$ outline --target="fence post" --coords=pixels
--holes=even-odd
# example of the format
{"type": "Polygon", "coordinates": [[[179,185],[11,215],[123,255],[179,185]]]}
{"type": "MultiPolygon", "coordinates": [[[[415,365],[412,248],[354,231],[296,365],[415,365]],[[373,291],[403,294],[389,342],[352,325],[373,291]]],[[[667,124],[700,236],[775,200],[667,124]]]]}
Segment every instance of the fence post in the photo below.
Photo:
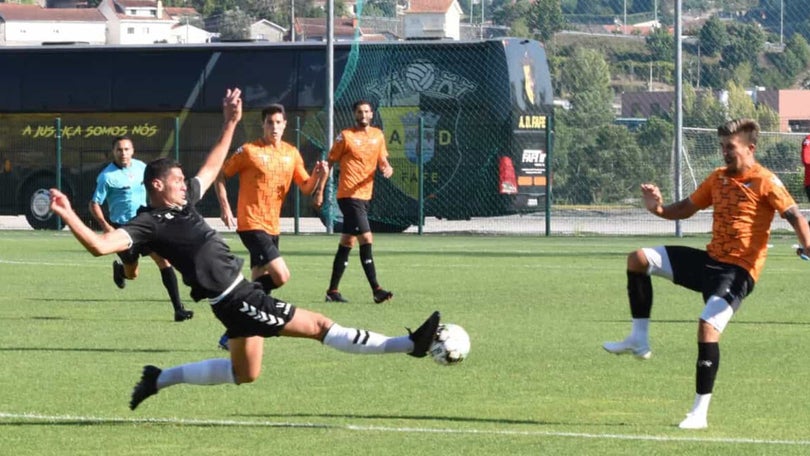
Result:
{"type": "Polygon", "coordinates": [[[547,117],[546,128],[546,161],[545,165],[546,173],[545,218],[545,236],[550,236],[551,232],[551,218],[552,182],[552,177],[553,175],[551,165],[552,159],[554,128],[554,114],[553,112],[547,117]]]}
{"type": "MultiPolygon", "coordinates": [[[[300,199],[301,201],[300,188],[295,184],[294,203],[294,232],[296,235],[300,234],[300,199]]],[[[300,116],[296,116],[295,131],[295,143],[296,149],[300,152],[300,116]]]]}
{"type": "MultiPolygon", "coordinates": [[[[62,192],[62,178],[61,174],[62,162],[62,141],[61,126],[62,124],[60,116],[55,119],[56,126],[55,124],[56,130],[55,132],[56,136],[56,186],[62,192]]],[[[62,230],[62,221],[60,217],[57,217],[57,230],[62,230]]]]}
{"type": "Polygon", "coordinates": [[[424,200],[424,162],[423,158],[424,130],[424,117],[420,114],[418,127],[419,131],[418,136],[417,152],[418,168],[418,234],[423,235],[424,200]]]}

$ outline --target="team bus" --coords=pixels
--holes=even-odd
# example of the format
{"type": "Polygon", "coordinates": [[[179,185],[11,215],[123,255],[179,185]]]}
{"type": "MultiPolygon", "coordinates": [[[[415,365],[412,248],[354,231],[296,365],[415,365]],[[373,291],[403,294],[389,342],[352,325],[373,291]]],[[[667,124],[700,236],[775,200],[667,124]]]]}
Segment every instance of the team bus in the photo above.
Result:
{"type": "MultiPolygon", "coordinates": [[[[270,103],[282,103],[288,111],[287,142],[298,143],[308,167],[326,153],[323,126],[326,98],[326,44],[320,43],[214,43],[202,45],[104,46],[74,45],[0,48],[0,215],[23,215],[35,230],[59,227],[56,217],[49,211],[47,189],[58,185],[67,193],[84,219],[90,221],[87,205],[94,190],[96,174],[109,162],[112,138],[126,135],[133,139],[137,158],[148,161],[159,156],[173,156],[194,172],[221,131],[221,99],[227,87],[242,88],[245,112],[233,145],[262,136],[260,111],[270,103]]],[[[399,231],[418,221],[417,183],[422,175],[423,215],[454,219],[542,210],[547,181],[546,166],[553,97],[550,75],[544,48],[538,41],[510,39],[470,42],[439,41],[363,43],[353,50],[350,44],[335,44],[335,131],[352,125],[351,104],[360,97],[376,105],[375,123],[384,130],[395,175],[390,181],[378,176],[370,217],[378,230],[399,231]]],[[[209,192],[198,207],[205,216],[219,215],[215,197],[209,192]]],[[[284,216],[291,216],[294,204],[285,204],[284,216]]]]}

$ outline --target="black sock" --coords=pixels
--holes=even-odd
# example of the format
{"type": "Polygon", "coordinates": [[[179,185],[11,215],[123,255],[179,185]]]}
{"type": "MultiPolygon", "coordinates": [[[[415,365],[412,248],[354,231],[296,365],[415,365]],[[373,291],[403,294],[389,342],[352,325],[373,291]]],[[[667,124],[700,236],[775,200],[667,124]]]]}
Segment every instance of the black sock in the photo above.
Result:
{"type": "Polygon", "coordinates": [[[376,276],[376,269],[373,261],[372,244],[370,243],[361,245],[359,250],[361,262],[364,271],[368,281],[373,291],[380,288],[376,276]]]}
{"type": "Polygon", "coordinates": [[[183,310],[184,308],[181,300],[179,296],[179,292],[177,278],[173,267],[169,266],[160,270],[162,282],[168,293],[175,311],[183,310]]]}
{"type": "Polygon", "coordinates": [[[696,366],[696,393],[701,395],[712,393],[714,383],[719,366],[720,356],[719,343],[715,342],[709,343],[704,343],[698,342],[698,356],[696,366]]]}
{"type": "Polygon", "coordinates": [[[349,255],[352,247],[347,247],[340,244],[334,258],[331,279],[330,277],[329,291],[337,290],[343,274],[348,264],[349,255]]]}
{"type": "Polygon", "coordinates": [[[629,299],[631,314],[632,318],[650,318],[653,297],[653,293],[650,276],[642,273],[627,271],[627,290],[629,299]]]}

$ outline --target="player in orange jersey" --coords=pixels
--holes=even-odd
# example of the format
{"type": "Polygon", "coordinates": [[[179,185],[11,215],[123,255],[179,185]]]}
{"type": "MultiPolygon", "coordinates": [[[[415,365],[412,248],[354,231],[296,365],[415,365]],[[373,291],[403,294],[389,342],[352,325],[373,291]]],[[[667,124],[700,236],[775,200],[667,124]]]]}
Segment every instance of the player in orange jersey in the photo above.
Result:
{"type": "Polygon", "coordinates": [[[329,302],[348,302],[338,291],[339,283],[347,266],[350,251],[359,239],[361,264],[371,288],[374,302],[381,303],[392,298],[394,294],[381,288],[377,280],[372,251],[373,238],[368,219],[368,210],[372,195],[375,172],[378,168],[385,178],[390,178],[394,171],[389,162],[385,138],[381,130],[370,125],[373,115],[371,103],[363,99],[354,103],[353,108],[356,123],[354,127],[343,130],[336,140],[328,155],[328,162],[339,164],[340,173],[337,194],[337,201],[344,218],[342,234],[339,242],[339,246],[334,258],[331,277],[325,300],[329,302]]]}
{"type": "Polygon", "coordinates": [[[604,349],[615,354],[631,354],[640,359],[648,359],[651,354],[648,341],[648,329],[653,297],[650,276],[657,275],[691,290],[701,292],[705,303],[698,325],[698,353],[696,367],[696,397],[692,408],[678,427],[685,429],[701,429],[707,427],[707,414],[720,359],[719,340],[722,332],[745,297],[751,293],[764,265],[774,212],[778,212],[793,228],[802,247],[798,253],[810,254],[810,228],[787,189],[773,173],[756,162],[755,155],[760,126],[752,119],[737,119],[717,128],[725,166],[714,170],[688,198],[665,206],[659,188],[651,184],[642,184],[641,189],[646,208],[655,215],[668,220],[686,219],[702,209],[714,206],[712,237],[705,250],[681,246],[663,246],[639,249],[629,254],[627,260],[627,285],[632,321],[631,333],[624,341],[604,343],[604,349]]]}
{"type": "MultiPolygon", "coordinates": [[[[262,111],[263,138],[242,145],[225,161],[215,186],[221,209],[221,218],[227,227],[236,227],[237,232],[250,254],[251,280],[260,283],[267,294],[283,285],[290,279],[290,272],[279,251],[280,217],[282,205],[293,181],[297,184],[303,193],[309,195],[318,188],[320,194],[328,176],[328,163],[322,160],[315,164],[311,175],[307,173],[300,152],[292,145],[282,140],[286,124],[286,114],[283,105],[273,104],[262,111]],[[239,188],[236,219],[234,218],[225,187],[225,179],[239,175],[239,188]]],[[[227,348],[227,339],[224,335],[220,342],[221,348],[227,348]]]]}

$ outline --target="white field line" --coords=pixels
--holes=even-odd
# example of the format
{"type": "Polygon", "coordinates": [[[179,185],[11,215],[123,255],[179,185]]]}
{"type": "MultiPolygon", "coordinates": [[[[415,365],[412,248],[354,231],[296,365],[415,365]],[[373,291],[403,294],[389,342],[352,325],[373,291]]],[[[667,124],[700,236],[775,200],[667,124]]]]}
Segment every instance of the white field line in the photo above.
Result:
{"type": "Polygon", "coordinates": [[[131,418],[58,415],[43,415],[31,413],[10,413],[0,412],[0,420],[14,420],[57,423],[74,422],[95,424],[114,423],[186,425],[199,426],[247,427],[332,429],[362,432],[379,432],[425,434],[464,434],[475,435],[560,437],[592,439],[639,441],[685,442],[736,444],[806,446],[810,446],[810,440],[763,439],[720,437],[637,435],[627,434],[608,434],[551,431],[511,430],[498,430],[404,427],[373,426],[345,424],[309,423],[236,420],[216,420],[173,418],[131,418]]]}

